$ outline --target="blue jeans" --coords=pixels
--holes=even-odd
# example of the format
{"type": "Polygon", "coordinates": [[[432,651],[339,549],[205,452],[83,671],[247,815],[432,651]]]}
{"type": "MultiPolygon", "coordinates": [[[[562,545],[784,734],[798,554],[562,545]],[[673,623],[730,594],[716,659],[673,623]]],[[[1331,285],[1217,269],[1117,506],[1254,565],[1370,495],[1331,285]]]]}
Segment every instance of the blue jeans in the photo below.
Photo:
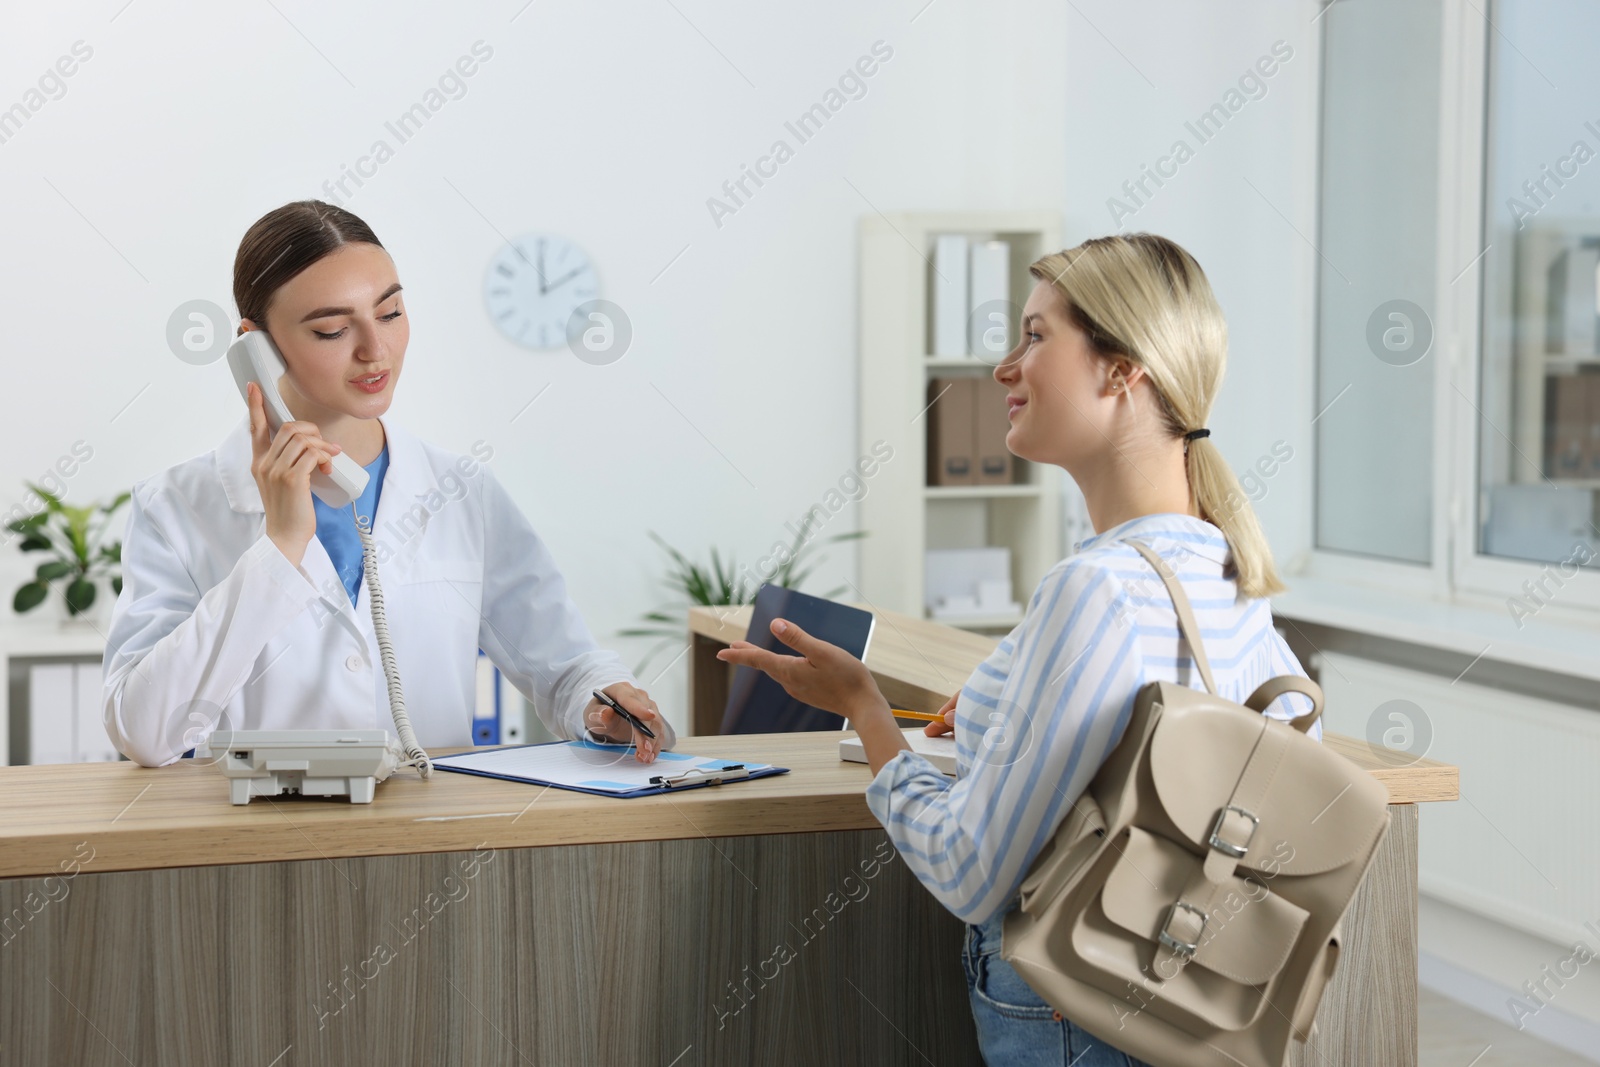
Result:
{"type": "Polygon", "coordinates": [[[989,1067],[1057,1067],[1150,1067],[1142,1062],[1094,1037],[1064,1017],[1043,1000],[1000,955],[1004,911],[982,925],[967,925],[962,959],[981,1052],[989,1067]]]}

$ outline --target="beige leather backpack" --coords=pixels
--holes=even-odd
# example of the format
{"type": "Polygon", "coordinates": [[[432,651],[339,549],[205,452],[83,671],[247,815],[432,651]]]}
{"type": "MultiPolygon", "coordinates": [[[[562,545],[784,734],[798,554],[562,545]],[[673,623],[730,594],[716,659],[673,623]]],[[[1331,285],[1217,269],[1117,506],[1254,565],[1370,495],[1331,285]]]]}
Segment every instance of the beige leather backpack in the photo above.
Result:
{"type": "Polygon", "coordinates": [[[1159,1067],[1283,1067],[1292,1039],[1307,1041],[1326,982],[1337,966],[1342,918],[1388,827],[1387,789],[1370,774],[1304,734],[1322,713],[1323,692],[1307,678],[1291,675],[1269,679],[1241,706],[1218,696],[1189,602],[1171,570],[1146,544],[1128,541],[1157,571],[1168,590],[1206,692],[1167,682],[1152,682],[1140,689],[1126,732],[1024,878],[1019,909],[1005,916],[1002,955],[1043,998],[1073,1022],[1111,1045],[1159,1067]],[[1314,710],[1288,723],[1261,714],[1270,702],[1289,691],[1311,696],[1314,710]]]}

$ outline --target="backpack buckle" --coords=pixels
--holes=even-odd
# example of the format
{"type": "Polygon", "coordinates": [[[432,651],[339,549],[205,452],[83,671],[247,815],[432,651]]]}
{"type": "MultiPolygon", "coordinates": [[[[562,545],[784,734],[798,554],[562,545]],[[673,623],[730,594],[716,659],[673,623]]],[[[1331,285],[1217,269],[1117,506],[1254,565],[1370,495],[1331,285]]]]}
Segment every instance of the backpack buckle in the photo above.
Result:
{"type": "Polygon", "coordinates": [[[1218,813],[1211,832],[1209,843],[1211,847],[1234,859],[1243,858],[1248,851],[1250,843],[1259,825],[1259,819],[1253,813],[1233,805],[1225,805],[1218,813]],[[1234,812],[1250,820],[1251,826],[1243,844],[1236,844],[1221,837],[1227,812],[1234,812]]]}
{"type": "Polygon", "coordinates": [[[1157,938],[1161,944],[1187,960],[1193,958],[1199,946],[1199,939],[1204,930],[1208,918],[1207,913],[1197,906],[1181,901],[1169,905],[1166,917],[1157,938]],[[1167,931],[1179,908],[1198,916],[1199,926],[1195,934],[1196,940],[1192,942],[1180,940],[1167,931]]]}

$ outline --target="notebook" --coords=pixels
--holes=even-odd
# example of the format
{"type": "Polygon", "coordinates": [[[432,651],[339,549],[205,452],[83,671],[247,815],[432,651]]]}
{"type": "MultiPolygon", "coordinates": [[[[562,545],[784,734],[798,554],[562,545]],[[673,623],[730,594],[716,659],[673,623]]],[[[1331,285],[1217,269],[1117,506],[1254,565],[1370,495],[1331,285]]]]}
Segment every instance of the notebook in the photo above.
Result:
{"type": "MultiPolygon", "coordinates": [[[[920,728],[910,728],[902,731],[913,751],[927,758],[935,767],[948,776],[955,777],[957,773],[957,763],[956,746],[953,735],[930,737],[920,728]]],[[[853,734],[840,741],[839,751],[841,760],[862,763],[868,763],[860,738],[853,734]]]]}

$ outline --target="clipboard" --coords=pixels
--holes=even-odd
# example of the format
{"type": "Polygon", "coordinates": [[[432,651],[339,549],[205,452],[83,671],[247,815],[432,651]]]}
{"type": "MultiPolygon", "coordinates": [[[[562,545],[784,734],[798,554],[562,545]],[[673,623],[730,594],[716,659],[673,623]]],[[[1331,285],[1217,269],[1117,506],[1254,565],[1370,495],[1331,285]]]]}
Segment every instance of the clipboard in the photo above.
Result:
{"type": "Polygon", "coordinates": [[[757,779],[790,772],[788,768],[755,762],[723,760],[674,751],[660,751],[652,764],[639,764],[635,758],[633,745],[606,745],[586,740],[575,740],[477,750],[432,759],[435,769],[625,799],[757,779]]]}

